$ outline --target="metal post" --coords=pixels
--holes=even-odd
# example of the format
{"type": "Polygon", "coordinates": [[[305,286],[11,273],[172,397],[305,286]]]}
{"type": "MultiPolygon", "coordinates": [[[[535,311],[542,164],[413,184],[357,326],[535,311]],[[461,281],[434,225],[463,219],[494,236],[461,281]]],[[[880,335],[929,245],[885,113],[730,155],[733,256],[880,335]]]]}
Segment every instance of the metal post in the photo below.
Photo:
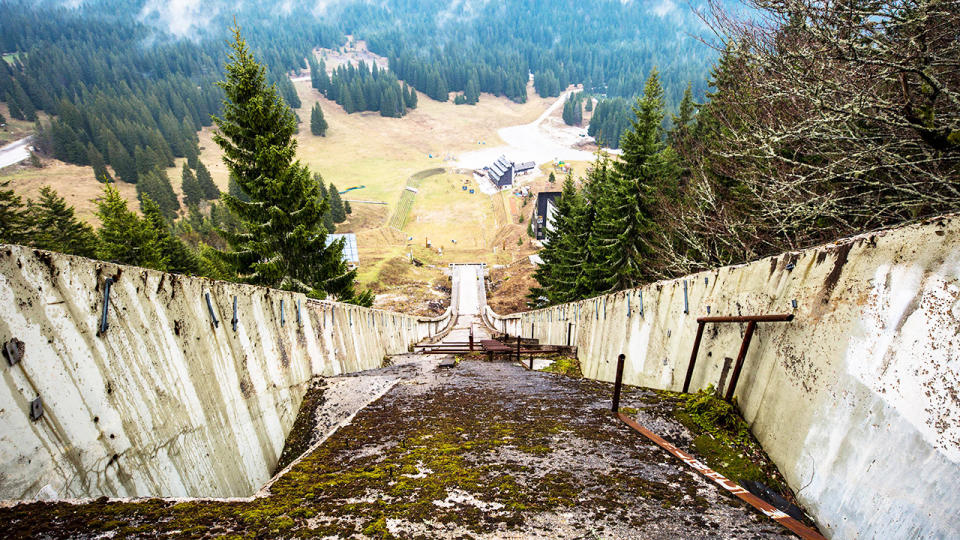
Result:
{"type": "Polygon", "coordinates": [[[282,298],[280,301],[280,318],[281,326],[284,326],[285,322],[284,307],[284,302],[282,298]]]}
{"type": "Polygon", "coordinates": [[[219,321],[216,316],[213,308],[209,292],[206,292],[205,295],[206,301],[211,318],[216,329],[219,325],[219,321]]]}
{"type": "Polygon", "coordinates": [[[751,340],[756,327],[756,321],[749,321],[747,327],[731,378],[730,384],[726,393],[725,400],[729,402],[732,400],[735,390],[751,340]]]}
{"type": "Polygon", "coordinates": [[[693,347],[687,371],[683,388],[684,393],[688,392],[694,369],[698,352],[700,346],[705,325],[705,322],[701,321],[698,324],[698,328],[693,347]]]}
{"type": "Polygon", "coordinates": [[[469,341],[469,349],[471,353],[473,352],[474,348],[474,334],[473,327],[472,324],[470,328],[469,341]]]}
{"type": "Polygon", "coordinates": [[[237,309],[237,296],[233,296],[233,316],[231,320],[232,327],[234,331],[236,331],[238,322],[237,309]]]}
{"type": "Polygon", "coordinates": [[[534,369],[534,357],[532,353],[529,358],[529,367],[531,371],[534,369]]]}
{"type": "Polygon", "coordinates": [[[686,280],[683,281],[684,297],[684,314],[689,314],[688,288],[686,280]]]}
{"type": "Polygon", "coordinates": [[[614,413],[619,412],[619,407],[621,392],[622,382],[625,360],[625,355],[621,353],[618,357],[613,399],[612,410],[614,413]]]}
{"type": "Polygon", "coordinates": [[[105,280],[105,289],[104,304],[100,324],[100,333],[101,335],[105,333],[109,326],[108,320],[109,302],[110,292],[111,286],[114,281],[112,277],[105,280]]]}
{"type": "Polygon", "coordinates": [[[521,349],[521,337],[518,333],[517,340],[517,350],[516,348],[517,362],[520,363],[521,361],[520,351],[521,349]]]}

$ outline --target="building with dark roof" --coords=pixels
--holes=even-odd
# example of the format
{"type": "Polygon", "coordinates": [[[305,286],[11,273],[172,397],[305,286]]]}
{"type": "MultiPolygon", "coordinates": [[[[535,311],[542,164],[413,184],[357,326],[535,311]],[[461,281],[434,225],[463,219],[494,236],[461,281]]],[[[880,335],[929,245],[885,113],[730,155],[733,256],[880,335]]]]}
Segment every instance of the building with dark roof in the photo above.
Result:
{"type": "Polygon", "coordinates": [[[501,155],[491,166],[487,168],[487,173],[489,178],[494,184],[499,189],[512,186],[514,180],[515,170],[513,162],[509,161],[505,156],[501,155]]]}
{"type": "Polygon", "coordinates": [[[535,212],[533,218],[533,226],[536,239],[544,241],[547,230],[552,230],[554,222],[557,203],[562,192],[555,191],[553,192],[541,192],[537,194],[537,201],[535,207],[535,212]]]}

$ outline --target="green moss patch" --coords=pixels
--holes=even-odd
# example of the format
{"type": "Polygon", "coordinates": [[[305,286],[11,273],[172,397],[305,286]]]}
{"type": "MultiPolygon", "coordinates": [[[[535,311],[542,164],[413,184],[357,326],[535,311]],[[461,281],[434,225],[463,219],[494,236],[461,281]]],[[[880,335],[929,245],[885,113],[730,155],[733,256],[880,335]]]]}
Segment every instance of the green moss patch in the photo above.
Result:
{"type": "Polygon", "coordinates": [[[569,377],[578,378],[578,379],[583,377],[580,364],[578,359],[574,357],[559,357],[551,364],[540,371],[561,374],[569,377]]]}

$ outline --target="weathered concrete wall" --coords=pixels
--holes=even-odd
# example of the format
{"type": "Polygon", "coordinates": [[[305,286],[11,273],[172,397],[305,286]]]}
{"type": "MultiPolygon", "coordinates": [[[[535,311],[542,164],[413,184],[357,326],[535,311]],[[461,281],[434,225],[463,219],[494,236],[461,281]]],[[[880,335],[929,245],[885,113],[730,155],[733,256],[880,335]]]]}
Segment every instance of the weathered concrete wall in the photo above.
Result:
{"type": "Polygon", "coordinates": [[[0,246],[0,343],[15,337],[25,343],[24,360],[13,366],[3,359],[0,389],[0,499],[33,499],[48,484],[59,497],[136,496],[247,496],[270,478],[310,378],[380,367],[385,355],[399,353],[449,322],[450,313],[433,321],[341,304],[309,301],[302,295],[263,288],[174,275],[11,246],[0,246]],[[111,289],[108,331],[98,336],[105,278],[117,279],[111,289]],[[44,415],[34,422],[29,418],[30,402],[39,395],[43,399],[44,415]],[[204,297],[208,291],[220,326],[214,326],[204,297]],[[237,301],[238,324],[235,332],[231,324],[234,297],[237,301]]]}
{"type": "MultiPolygon", "coordinates": [[[[635,290],[505,318],[487,313],[495,325],[554,344],[576,343],[585,376],[612,382],[618,353],[626,353],[625,383],[678,391],[682,388],[697,327],[697,316],[795,313],[792,323],[760,323],[735,394],[751,428],[825,532],[835,538],[960,538],[960,422],[960,218],[950,217],[927,223],[865,235],[834,244],[654,284],[635,290]],[[689,309],[685,314],[684,283],[689,309]]],[[[709,324],[706,328],[691,386],[692,391],[719,381],[724,357],[736,357],[745,326],[709,324]]]]}

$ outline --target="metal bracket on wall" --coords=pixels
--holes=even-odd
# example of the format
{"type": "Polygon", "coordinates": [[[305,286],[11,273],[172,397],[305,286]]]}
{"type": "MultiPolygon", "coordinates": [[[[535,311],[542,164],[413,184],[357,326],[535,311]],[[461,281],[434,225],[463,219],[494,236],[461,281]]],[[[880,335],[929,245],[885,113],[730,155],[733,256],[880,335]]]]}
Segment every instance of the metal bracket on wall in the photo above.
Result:
{"type": "Polygon", "coordinates": [[[216,329],[219,327],[219,321],[215,314],[212,304],[210,293],[206,291],[205,295],[206,303],[213,323],[216,329]]]}
{"type": "Polygon", "coordinates": [[[7,360],[10,366],[16,365],[18,363],[22,360],[25,350],[25,344],[17,338],[12,338],[4,344],[3,353],[7,360]]]}
{"type": "Polygon", "coordinates": [[[231,321],[233,331],[237,330],[238,321],[237,304],[237,296],[233,296],[233,315],[231,321]]]}
{"type": "Polygon", "coordinates": [[[724,399],[728,402],[732,400],[750,343],[756,328],[757,323],[764,322],[791,322],[794,318],[794,314],[777,314],[773,315],[701,317],[697,319],[698,327],[683,387],[683,392],[688,393],[695,366],[697,356],[702,338],[705,325],[709,323],[748,323],[736,362],[733,369],[730,384],[726,391],[724,399]]]}
{"type": "Polygon", "coordinates": [[[113,278],[107,278],[104,283],[104,301],[101,318],[99,332],[101,335],[105,333],[109,327],[108,319],[109,303],[111,287],[114,281],[113,278]]]}
{"type": "Polygon", "coordinates": [[[281,326],[284,326],[285,322],[284,306],[284,302],[282,298],[280,301],[280,318],[281,326]]]}
{"type": "Polygon", "coordinates": [[[301,323],[301,303],[300,299],[297,299],[297,303],[296,320],[298,325],[302,324],[301,323]]]}
{"type": "Polygon", "coordinates": [[[685,280],[683,281],[684,301],[684,314],[689,314],[688,288],[687,281],[685,280]]]}
{"type": "Polygon", "coordinates": [[[38,395],[35,399],[30,402],[30,413],[29,411],[30,419],[33,421],[39,420],[44,414],[43,403],[42,398],[38,395]]]}

